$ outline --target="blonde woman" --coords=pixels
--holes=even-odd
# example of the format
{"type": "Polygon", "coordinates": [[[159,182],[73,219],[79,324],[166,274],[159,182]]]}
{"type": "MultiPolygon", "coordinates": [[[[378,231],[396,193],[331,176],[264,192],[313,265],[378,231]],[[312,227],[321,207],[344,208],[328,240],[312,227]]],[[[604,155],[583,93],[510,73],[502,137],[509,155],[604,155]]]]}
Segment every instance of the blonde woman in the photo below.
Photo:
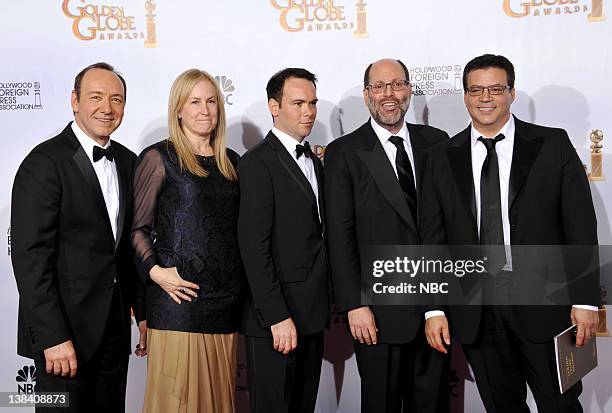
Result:
{"type": "Polygon", "coordinates": [[[144,412],[234,412],[235,347],[243,301],[244,276],[236,237],[239,191],[235,169],[239,156],[226,147],[226,119],[221,91],[212,76],[202,70],[190,69],[181,74],[171,86],[168,109],[169,138],[146,148],[137,159],[134,181],[134,195],[135,203],[132,240],[140,270],[147,283],[147,338],[148,368],[144,412]]]}

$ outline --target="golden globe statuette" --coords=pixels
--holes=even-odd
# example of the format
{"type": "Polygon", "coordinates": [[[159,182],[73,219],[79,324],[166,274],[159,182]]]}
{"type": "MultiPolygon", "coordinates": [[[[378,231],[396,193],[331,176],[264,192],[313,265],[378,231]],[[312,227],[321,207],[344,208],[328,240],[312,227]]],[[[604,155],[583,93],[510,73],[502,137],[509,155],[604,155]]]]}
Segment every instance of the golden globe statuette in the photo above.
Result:
{"type": "Polygon", "coordinates": [[[356,38],[363,38],[368,36],[366,23],[367,23],[366,19],[367,15],[366,8],[367,4],[364,0],[360,0],[356,2],[356,29],[353,34],[356,38]]]}
{"type": "Polygon", "coordinates": [[[323,161],[325,152],[326,146],[316,144],[313,148],[313,153],[322,161],[323,161]]]}
{"type": "Polygon", "coordinates": [[[604,0],[591,0],[591,11],[588,16],[588,21],[591,22],[596,22],[605,20],[605,16],[603,8],[603,4],[604,0]]]}
{"type": "Polygon", "coordinates": [[[154,13],[156,6],[155,0],[146,0],[145,3],[147,29],[147,37],[145,41],[144,46],[148,48],[154,48],[158,46],[156,38],[156,30],[155,15],[154,13]]]}
{"type": "Polygon", "coordinates": [[[607,326],[607,316],[606,301],[607,291],[605,287],[600,286],[600,298],[601,300],[599,310],[598,309],[599,315],[599,324],[597,330],[597,337],[611,337],[610,332],[607,326]]]}
{"type": "Polygon", "coordinates": [[[605,180],[603,173],[603,154],[602,152],[603,146],[602,142],[604,138],[603,132],[598,129],[594,129],[590,134],[590,139],[592,143],[590,147],[591,149],[591,171],[588,175],[589,181],[601,181],[605,180]]]}

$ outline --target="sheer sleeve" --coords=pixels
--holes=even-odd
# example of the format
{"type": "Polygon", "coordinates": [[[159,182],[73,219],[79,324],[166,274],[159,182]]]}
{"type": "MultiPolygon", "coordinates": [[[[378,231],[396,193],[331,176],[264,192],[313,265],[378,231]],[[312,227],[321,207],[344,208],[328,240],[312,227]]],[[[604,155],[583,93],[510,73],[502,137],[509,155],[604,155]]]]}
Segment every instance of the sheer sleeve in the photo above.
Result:
{"type": "Polygon", "coordinates": [[[140,155],[136,164],[134,176],[134,213],[131,236],[136,261],[140,273],[144,280],[148,279],[150,269],[158,263],[156,254],[153,246],[158,199],[165,180],[165,169],[159,150],[151,148],[140,155]]]}

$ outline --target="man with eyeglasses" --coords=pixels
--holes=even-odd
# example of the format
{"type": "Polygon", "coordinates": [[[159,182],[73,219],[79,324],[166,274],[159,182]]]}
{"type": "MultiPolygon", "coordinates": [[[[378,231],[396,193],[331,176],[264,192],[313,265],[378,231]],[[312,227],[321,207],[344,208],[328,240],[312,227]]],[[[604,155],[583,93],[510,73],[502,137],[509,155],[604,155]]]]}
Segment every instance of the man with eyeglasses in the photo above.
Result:
{"type": "MultiPolygon", "coordinates": [[[[564,245],[597,246],[596,221],[589,185],[582,165],[565,131],[524,122],[511,115],[510,108],[515,98],[513,64],[506,57],[486,54],[470,60],[463,72],[464,101],[471,118],[471,125],[430,154],[424,176],[422,199],[427,208],[421,208],[420,231],[423,244],[477,245],[488,250],[486,284],[479,292],[485,305],[451,306],[444,311],[429,312],[426,327],[427,340],[433,348],[444,353],[450,343],[449,328],[445,313],[449,316],[453,337],[461,343],[474,373],[480,394],[487,412],[529,412],[525,382],[530,386],[540,413],[583,412],[578,399],[582,388],[580,382],[561,395],[558,385],[553,337],[572,325],[577,324],[576,345],[582,347],[595,332],[598,322],[597,303],[598,277],[583,277],[578,288],[568,284],[571,305],[517,305],[517,293],[532,294],[560,274],[547,268],[539,246],[564,245]]],[[[559,266],[566,257],[560,257],[553,265],[559,266]]]]}
{"type": "Polygon", "coordinates": [[[408,69],[400,60],[384,59],[369,65],[365,71],[363,97],[371,115],[370,119],[356,130],[335,140],[325,150],[325,195],[330,208],[326,208],[329,246],[336,311],[347,314],[348,322],[354,341],[356,357],[361,380],[361,412],[393,412],[412,411],[423,413],[448,412],[448,357],[431,350],[425,341],[423,333],[423,316],[418,308],[411,306],[364,306],[361,301],[360,286],[361,273],[360,252],[366,245],[415,245],[419,243],[417,221],[423,164],[426,148],[449,139],[446,133],[433,127],[406,123],[404,117],[408,109],[412,92],[408,69]]]}

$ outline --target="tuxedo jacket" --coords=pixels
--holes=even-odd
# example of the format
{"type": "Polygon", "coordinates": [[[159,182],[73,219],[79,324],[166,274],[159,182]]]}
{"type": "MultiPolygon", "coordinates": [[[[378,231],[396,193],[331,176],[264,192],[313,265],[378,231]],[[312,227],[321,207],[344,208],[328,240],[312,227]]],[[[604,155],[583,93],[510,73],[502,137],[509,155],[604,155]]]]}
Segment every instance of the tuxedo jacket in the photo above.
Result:
{"type": "MultiPolygon", "coordinates": [[[[564,269],[562,256],[555,262],[541,263],[538,246],[572,245],[589,246],[597,245],[597,225],[588,181],[582,164],[566,132],[561,129],[545,127],[527,123],[515,118],[515,135],[509,183],[509,200],[510,242],[512,247],[513,277],[526,277],[533,293],[542,295],[544,286],[564,269]]],[[[479,245],[471,154],[471,130],[469,126],[445,144],[430,151],[424,181],[422,199],[429,207],[421,210],[420,228],[423,244],[479,245]]],[[[521,306],[513,306],[513,311],[527,338],[536,342],[547,341],[570,325],[570,306],[521,306]]],[[[479,306],[452,306],[447,309],[454,336],[462,342],[469,343],[474,341],[479,330],[481,311],[479,306]]],[[[598,277],[586,277],[570,287],[569,294],[573,304],[598,305],[598,277]]]]}
{"type": "MultiPolygon", "coordinates": [[[[367,245],[418,245],[420,241],[417,219],[413,217],[392,165],[369,120],[353,132],[335,140],[326,147],[325,164],[326,171],[325,186],[327,206],[326,213],[328,228],[328,238],[334,290],[335,308],[337,312],[345,312],[361,306],[361,287],[360,248],[367,245]]],[[[421,308],[413,306],[371,306],[379,331],[379,341],[383,343],[405,343],[413,340],[422,320],[421,308]]],[[[426,151],[431,146],[449,139],[446,133],[433,127],[407,123],[414,159],[417,190],[417,209],[425,207],[418,196],[422,187],[422,174],[426,151]]]]}
{"type": "MultiPolygon", "coordinates": [[[[90,160],[69,125],[59,135],[38,145],[28,155],[18,169],[12,190],[11,219],[12,263],[19,293],[18,354],[32,358],[42,357],[42,350],[72,339],[79,361],[86,361],[94,354],[103,336],[114,290],[114,279],[118,283],[123,323],[114,327],[125,331],[123,345],[127,354],[130,350],[130,307],[135,306],[138,277],[133,263],[130,240],[130,232],[132,217],[132,173],[135,156],[132,152],[117,142],[112,142],[118,179],[119,195],[119,210],[116,241],[113,235],[109,218],[100,185],[90,160]]],[[[139,318],[141,309],[135,309],[139,318]]]]}
{"type": "Polygon", "coordinates": [[[314,334],[323,331],[329,319],[329,274],[326,247],[324,239],[326,231],[324,215],[323,168],[320,159],[312,157],[318,185],[319,211],[312,187],[295,161],[275,135],[270,131],[265,139],[243,156],[238,165],[238,172],[241,195],[238,225],[238,240],[250,291],[245,307],[241,329],[244,334],[257,337],[271,337],[270,326],[291,316],[300,335],[314,334]]]}

